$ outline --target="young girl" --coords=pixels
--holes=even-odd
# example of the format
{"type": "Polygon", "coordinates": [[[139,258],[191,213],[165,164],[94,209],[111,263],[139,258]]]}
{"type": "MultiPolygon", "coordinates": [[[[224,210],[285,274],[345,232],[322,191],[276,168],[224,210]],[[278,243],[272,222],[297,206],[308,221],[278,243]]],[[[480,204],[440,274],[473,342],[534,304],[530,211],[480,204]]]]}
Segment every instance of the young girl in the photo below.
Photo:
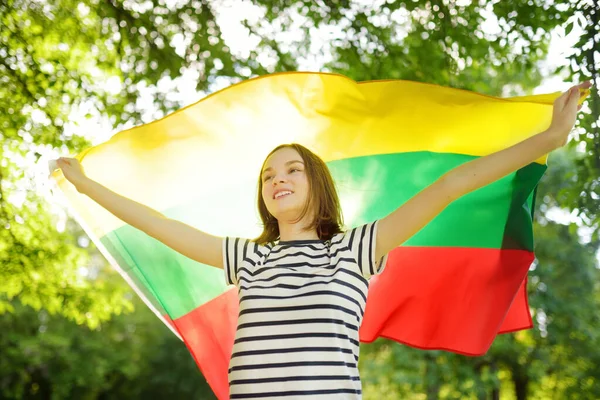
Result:
{"type": "Polygon", "coordinates": [[[283,145],[273,150],[264,161],[259,177],[258,210],[264,226],[262,234],[254,240],[227,237],[221,238],[200,231],[181,222],[167,218],[153,209],[121,196],[85,176],[77,159],[61,158],[57,162],[65,176],[76,188],[119,218],[194,260],[223,269],[227,283],[238,286],[239,302],[239,319],[229,369],[230,394],[232,399],[323,398],[358,399],[362,396],[358,369],[359,343],[358,331],[364,314],[370,277],[381,272],[385,268],[386,255],[416,233],[455,199],[492,182],[530,163],[566,143],[567,137],[575,122],[578,109],[579,89],[591,87],[588,81],[567,91],[555,101],[552,122],[547,130],[509,148],[464,164],[450,171],[386,217],[343,233],[340,205],[331,176],[325,163],[309,150],[299,144],[283,145]]]}

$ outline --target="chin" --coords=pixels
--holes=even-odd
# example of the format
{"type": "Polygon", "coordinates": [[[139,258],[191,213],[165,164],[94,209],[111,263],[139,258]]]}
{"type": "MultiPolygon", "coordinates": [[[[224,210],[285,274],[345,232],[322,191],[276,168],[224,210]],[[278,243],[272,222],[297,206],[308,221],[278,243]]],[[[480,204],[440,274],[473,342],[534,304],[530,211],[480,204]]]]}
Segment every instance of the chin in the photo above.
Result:
{"type": "Polygon", "coordinates": [[[286,207],[287,208],[282,208],[274,210],[275,211],[270,213],[279,221],[283,221],[287,220],[291,221],[295,221],[301,214],[302,209],[298,208],[286,207]]]}

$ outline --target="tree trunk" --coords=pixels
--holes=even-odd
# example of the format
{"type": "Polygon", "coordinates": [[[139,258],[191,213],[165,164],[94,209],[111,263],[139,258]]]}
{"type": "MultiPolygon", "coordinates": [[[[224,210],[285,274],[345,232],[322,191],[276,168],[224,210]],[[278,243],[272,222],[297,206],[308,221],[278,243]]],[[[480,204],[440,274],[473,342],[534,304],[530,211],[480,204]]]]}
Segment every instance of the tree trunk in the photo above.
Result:
{"type": "Polygon", "coordinates": [[[482,376],[483,367],[487,364],[483,361],[477,361],[474,366],[474,370],[476,374],[475,382],[476,386],[476,392],[477,400],[487,400],[487,394],[483,383],[482,376]]]}
{"type": "Polygon", "coordinates": [[[425,377],[424,381],[427,400],[439,400],[440,378],[437,369],[436,361],[436,357],[428,354],[425,358],[426,362],[425,369],[425,377]]]}
{"type": "Polygon", "coordinates": [[[495,388],[491,390],[490,396],[491,400],[500,400],[500,392],[499,388],[495,388]]]}
{"type": "Polygon", "coordinates": [[[528,385],[529,381],[528,377],[524,376],[520,376],[514,375],[514,370],[513,373],[513,380],[515,387],[515,392],[516,400],[527,400],[528,385]]]}
{"type": "MultiPolygon", "coordinates": [[[[490,393],[490,399],[493,400],[500,400],[500,396],[499,379],[496,381],[497,383],[490,393]]],[[[498,370],[495,362],[491,362],[490,365],[490,371],[497,379],[498,375],[498,370]]]]}

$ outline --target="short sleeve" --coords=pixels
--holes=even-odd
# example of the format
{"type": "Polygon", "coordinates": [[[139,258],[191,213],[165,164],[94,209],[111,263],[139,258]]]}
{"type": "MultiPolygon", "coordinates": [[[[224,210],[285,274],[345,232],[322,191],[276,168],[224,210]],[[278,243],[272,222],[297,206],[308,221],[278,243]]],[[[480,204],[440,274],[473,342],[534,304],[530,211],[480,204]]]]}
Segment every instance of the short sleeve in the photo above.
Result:
{"type": "Polygon", "coordinates": [[[355,259],[362,276],[366,279],[381,273],[384,269],[387,261],[387,255],[377,260],[375,258],[378,220],[364,225],[359,226],[348,231],[346,235],[349,250],[355,259]]]}
{"type": "Polygon", "coordinates": [[[223,238],[223,267],[225,275],[225,280],[228,285],[238,285],[239,279],[239,270],[246,257],[250,240],[247,239],[228,237],[223,238]]]}

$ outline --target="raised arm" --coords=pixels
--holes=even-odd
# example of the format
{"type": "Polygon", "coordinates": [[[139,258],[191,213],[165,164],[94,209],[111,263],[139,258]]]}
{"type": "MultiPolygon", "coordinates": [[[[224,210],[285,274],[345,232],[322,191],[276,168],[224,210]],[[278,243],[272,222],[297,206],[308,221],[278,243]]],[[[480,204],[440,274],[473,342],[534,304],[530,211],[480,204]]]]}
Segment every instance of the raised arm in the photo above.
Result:
{"type": "Polygon", "coordinates": [[[445,174],[379,222],[376,241],[376,259],[379,259],[390,251],[399,246],[420,230],[454,200],[468,193],[493,182],[530,163],[566,143],[569,134],[575,122],[578,109],[579,90],[592,87],[589,81],[572,88],[555,100],[554,105],[552,123],[548,129],[513,146],[489,155],[478,158],[453,169],[445,174]]]}
{"type": "Polygon", "coordinates": [[[66,178],[73,184],[79,192],[86,195],[118,218],[151,236],[178,252],[196,261],[219,268],[223,268],[222,255],[222,238],[208,234],[177,220],[170,219],[153,209],[116,193],[86,176],[78,160],[73,158],[61,158],[56,161],[66,178]]]}

